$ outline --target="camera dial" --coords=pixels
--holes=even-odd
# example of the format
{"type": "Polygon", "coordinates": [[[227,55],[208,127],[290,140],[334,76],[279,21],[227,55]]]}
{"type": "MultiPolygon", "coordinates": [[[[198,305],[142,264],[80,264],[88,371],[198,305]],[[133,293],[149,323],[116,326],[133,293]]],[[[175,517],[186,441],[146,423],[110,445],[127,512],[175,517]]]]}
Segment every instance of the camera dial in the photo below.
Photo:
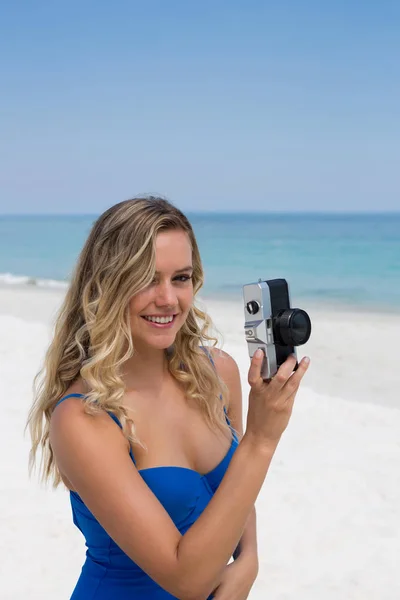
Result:
{"type": "Polygon", "coordinates": [[[275,342],[281,345],[299,346],[305,344],[308,340],[311,334],[311,322],[309,316],[303,309],[291,308],[279,312],[274,319],[274,334],[275,342]]]}
{"type": "Polygon", "coordinates": [[[257,301],[253,300],[249,302],[248,302],[246,306],[247,311],[251,314],[255,314],[259,311],[260,307],[260,305],[257,301]]]}

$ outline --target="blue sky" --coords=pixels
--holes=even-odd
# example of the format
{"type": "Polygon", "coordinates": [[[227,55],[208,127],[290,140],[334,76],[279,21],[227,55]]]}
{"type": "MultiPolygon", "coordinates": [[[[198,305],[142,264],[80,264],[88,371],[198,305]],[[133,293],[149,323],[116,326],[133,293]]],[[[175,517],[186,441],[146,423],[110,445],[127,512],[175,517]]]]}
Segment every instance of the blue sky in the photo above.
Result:
{"type": "Polygon", "coordinates": [[[0,4],[0,213],[98,213],[112,204],[141,193],[162,193],[186,211],[400,211],[400,4],[397,0],[365,1],[217,1],[136,0],[47,2],[27,0],[0,4]]]}

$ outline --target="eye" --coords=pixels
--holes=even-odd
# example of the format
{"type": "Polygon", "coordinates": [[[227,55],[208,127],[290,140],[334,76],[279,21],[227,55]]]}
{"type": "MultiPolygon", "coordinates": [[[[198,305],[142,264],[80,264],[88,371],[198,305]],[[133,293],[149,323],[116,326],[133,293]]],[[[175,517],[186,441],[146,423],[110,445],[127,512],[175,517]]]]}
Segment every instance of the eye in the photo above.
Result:
{"type": "Polygon", "coordinates": [[[192,279],[192,276],[187,274],[183,274],[178,276],[173,280],[180,282],[186,282],[192,279]]]}

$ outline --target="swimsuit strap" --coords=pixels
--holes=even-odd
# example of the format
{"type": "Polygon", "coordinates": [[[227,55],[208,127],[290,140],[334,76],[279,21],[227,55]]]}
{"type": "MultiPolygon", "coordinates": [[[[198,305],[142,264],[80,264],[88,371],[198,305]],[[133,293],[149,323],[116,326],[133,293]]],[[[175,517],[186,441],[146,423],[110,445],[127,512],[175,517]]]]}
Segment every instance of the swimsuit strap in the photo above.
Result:
{"type": "MultiPolygon", "coordinates": [[[[234,440],[238,441],[237,433],[236,432],[231,425],[230,418],[229,420],[226,407],[225,404],[223,408],[225,415],[226,421],[232,432],[234,440]]],[[[215,363],[215,362],[212,357],[211,353],[208,349],[208,348],[204,346],[200,346],[200,347],[205,353],[208,357],[215,370],[216,370],[215,363]]],[[[222,400],[222,393],[220,396],[221,402],[222,400]]]]}
{"type": "Polygon", "coordinates": [[[73,397],[86,397],[82,394],[78,393],[71,393],[61,398],[56,404],[54,408],[60,404],[62,402],[68,398],[73,397]]]}
{"type": "MultiPolygon", "coordinates": [[[[73,397],[79,397],[83,398],[87,397],[83,394],[79,393],[72,393],[63,397],[56,403],[55,408],[62,402],[68,398],[73,397]]],[[[122,429],[122,425],[117,416],[108,410],[107,413],[120,428],[122,429]]],[[[131,447],[130,450],[130,455],[134,463],[135,464],[136,464],[132,451],[131,447]]]]}
{"type": "Polygon", "coordinates": [[[215,363],[212,357],[211,353],[208,349],[208,348],[204,346],[200,346],[201,350],[202,349],[209,359],[213,367],[215,368],[215,363]]]}

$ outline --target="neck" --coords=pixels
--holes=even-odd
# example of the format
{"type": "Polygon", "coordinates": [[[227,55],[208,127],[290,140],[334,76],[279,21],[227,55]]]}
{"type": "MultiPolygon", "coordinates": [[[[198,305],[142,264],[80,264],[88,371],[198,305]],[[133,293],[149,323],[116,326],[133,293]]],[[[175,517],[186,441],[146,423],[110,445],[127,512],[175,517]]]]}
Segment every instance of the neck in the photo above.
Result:
{"type": "Polygon", "coordinates": [[[135,354],[123,364],[123,378],[128,390],[148,390],[158,388],[162,385],[168,372],[168,360],[164,350],[160,350],[151,348],[135,348],[135,354]]]}

